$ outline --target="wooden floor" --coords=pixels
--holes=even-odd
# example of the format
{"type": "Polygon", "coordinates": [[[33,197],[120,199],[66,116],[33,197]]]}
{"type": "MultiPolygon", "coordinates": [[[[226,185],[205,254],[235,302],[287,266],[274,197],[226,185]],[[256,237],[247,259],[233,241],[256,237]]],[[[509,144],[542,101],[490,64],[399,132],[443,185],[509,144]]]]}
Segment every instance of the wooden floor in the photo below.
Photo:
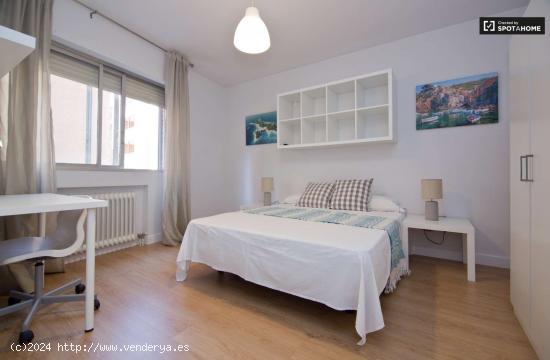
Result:
{"type": "MultiPolygon", "coordinates": [[[[14,314],[0,320],[0,359],[25,358],[58,359],[73,358],[75,354],[57,352],[57,343],[89,344],[93,342],[108,345],[140,344],[189,345],[190,352],[162,354],[162,358],[227,359],[517,359],[532,359],[536,357],[512,311],[509,299],[509,274],[507,270],[478,266],[477,283],[467,283],[465,266],[459,263],[420,257],[411,257],[412,276],[401,281],[395,294],[381,296],[386,328],[369,336],[365,347],[355,345],[358,337],[354,329],[355,315],[333,310],[323,305],[248,283],[233,274],[220,275],[204,265],[192,264],[189,279],[183,283],[175,282],[175,260],[178,249],[151,244],[97,257],[96,287],[102,305],[95,317],[95,331],[84,334],[83,304],[59,304],[44,308],[34,321],[35,342],[50,342],[53,348],[51,353],[12,353],[8,347],[17,339],[22,314],[14,314]]],[[[78,358],[122,359],[127,358],[161,358],[159,353],[142,353],[113,352],[109,353],[80,353],[78,358]]],[[[84,262],[67,265],[67,273],[46,276],[46,287],[50,288],[84,273],[84,262]]]]}

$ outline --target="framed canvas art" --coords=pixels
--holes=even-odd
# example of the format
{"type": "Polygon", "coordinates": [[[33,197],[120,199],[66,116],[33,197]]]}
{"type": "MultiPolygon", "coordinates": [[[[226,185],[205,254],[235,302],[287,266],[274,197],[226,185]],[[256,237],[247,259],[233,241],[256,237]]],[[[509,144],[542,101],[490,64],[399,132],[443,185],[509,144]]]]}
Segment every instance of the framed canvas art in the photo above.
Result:
{"type": "Polygon", "coordinates": [[[471,76],[416,86],[416,130],[484,124],[498,123],[498,74],[493,72],[479,75],[471,76]]]}
{"type": "Polygon", "coordinates": [[[245,119],[246,139],[246,145],[253,145],[277,143],[277,112],[275,111],[247,116],[245,119]]]}

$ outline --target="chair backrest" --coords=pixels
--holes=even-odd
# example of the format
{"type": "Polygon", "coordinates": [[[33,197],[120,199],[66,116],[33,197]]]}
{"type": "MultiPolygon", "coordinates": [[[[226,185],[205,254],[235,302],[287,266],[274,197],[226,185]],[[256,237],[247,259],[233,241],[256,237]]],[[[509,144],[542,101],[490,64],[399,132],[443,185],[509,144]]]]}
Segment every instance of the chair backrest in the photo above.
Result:
{"type": "Polygon", "coordinates": [[[57,220],[57,226],[55,232],[47,235],[48,242],[55,248],[56,252],[62,252],[56,256],[66,256],[75,252],[81,248],[85,238],[84,224],[86,219],[87,210],[82,210],[74,210],[59,212],[57,220]]]}

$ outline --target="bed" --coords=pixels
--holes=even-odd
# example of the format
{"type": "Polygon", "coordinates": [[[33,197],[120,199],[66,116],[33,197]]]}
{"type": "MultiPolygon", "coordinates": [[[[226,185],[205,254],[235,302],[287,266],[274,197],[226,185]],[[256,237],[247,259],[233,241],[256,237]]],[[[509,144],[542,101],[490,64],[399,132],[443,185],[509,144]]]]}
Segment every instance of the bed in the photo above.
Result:
{"type": "Polygon", "coordinates": [[[364,345],[367,334],[384,328],[384,322],[379,298],[382,291],[390,292],[394,290],[400,278],[408,272],[408,245],[401,242],[401,225],[404,215],[400,212],[362,212],[307,208],[289,205],[279,205],[249,210],[226,213],[194,220],[189,223],[177,258],[176,280],[184,281],[188,275],[190,262],[203,263],[217,270],[236,274],[248,281],[297,296],[322,303],[337,310],[356,310],[355,328],[361,339],[357,344],[364,345]]]}

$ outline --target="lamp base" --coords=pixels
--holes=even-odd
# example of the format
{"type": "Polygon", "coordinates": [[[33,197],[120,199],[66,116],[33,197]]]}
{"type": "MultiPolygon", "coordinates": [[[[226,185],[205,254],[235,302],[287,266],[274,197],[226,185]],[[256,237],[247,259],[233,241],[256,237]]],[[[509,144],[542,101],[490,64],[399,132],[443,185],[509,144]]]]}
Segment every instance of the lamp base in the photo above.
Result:
{"type": "Polygon", "coordinates": [[[425,204],[425,218],[426,220],[435,221],[439,221],[438,201],[426,201],[425,204]]]}
{"type": "Polygon", "coordinates": [[[271,192],[264,192],[264,206],[268,206],[272,205],[271,192]]]}

